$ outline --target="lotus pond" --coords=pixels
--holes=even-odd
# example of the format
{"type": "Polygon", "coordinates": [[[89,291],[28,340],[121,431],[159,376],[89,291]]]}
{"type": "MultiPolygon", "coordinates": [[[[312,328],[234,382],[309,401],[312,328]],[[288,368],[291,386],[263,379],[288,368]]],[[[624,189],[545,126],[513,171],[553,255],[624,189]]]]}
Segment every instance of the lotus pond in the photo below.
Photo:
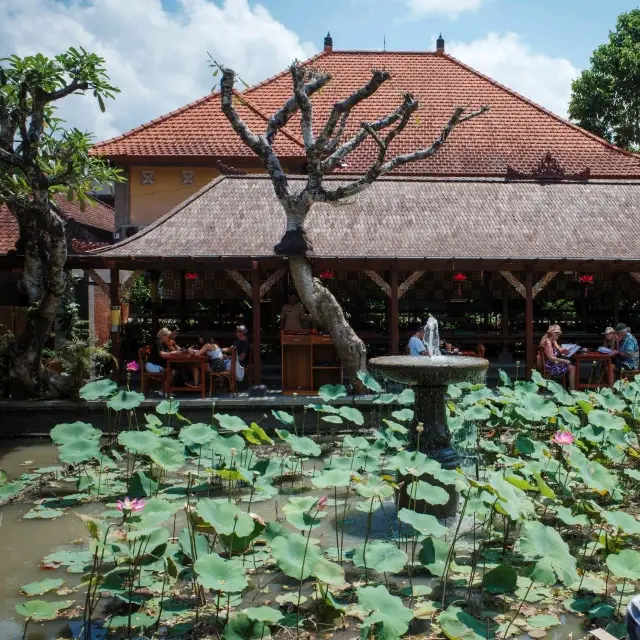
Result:
{"type": "Polygon", "coordinates": [[[84,422],[57,425],[51,432],[52,443],[5,447],[0,475],[0,517],[1,583],[0,634],[4,640],[70,638],[219,638],[230,640],[319,638],[387,640],[398,638],[580,638],[595,626],[624,637],[623,615],[640,579],[640,522],[637,518],[640,481],[640,381],[618,383],[613,391],[570,392],[535,375],[531,382],[512,382],[503,373],[497,390],[464,383],[448,388],[448,423],[463,461],[458,470],[446,470],[423,454],[405,449],[414,424],[411,391],[388,395],[369,375],[363,381],[377,397],[378,428],[364,432],[362,413],[353,406],[333,407],[332,401],[347,394],[343,386],[323,387],[320,404],[274,412],[282,427],[268,434],[259,425],[212,409],[210,424],[192,424],[181,415],[179,401],[163,400],[149,414],[139,411],[142,395],[105,380],[88,383],[81,392],[84,399],[103,400],[111,429],[106,435],[84,422]],[[433,516],[455,486],[460,495],[457,516],[444,520],[433,516]]]}

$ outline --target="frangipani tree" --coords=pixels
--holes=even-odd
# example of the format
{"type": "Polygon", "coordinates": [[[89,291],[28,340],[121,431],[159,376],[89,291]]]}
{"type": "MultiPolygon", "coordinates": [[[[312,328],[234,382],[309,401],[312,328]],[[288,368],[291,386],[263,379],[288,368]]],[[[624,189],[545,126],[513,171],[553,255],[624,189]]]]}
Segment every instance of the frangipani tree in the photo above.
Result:
{"type": "Polygon", "coordinates": [[[24,331],[11,345],[2,369],[5,378],[14,392],[20,390],[30,395],[57,395],[61,391],[41,365],[41,355],[48,338],[66,286],[64,269],[67,257],[67,247],[64,221],[51,196],[61,192],[66,193],[69,200],[77,200],[82,208],[92,201],[88,193],[98,184],[120,179],[118,171],[109,167],[105,160],[90,155],[91,135],[72,128],[66,130],[55,114],[59,101],[73,94],[92,92],[103,112],[105,98],[113,98],[118,89],[110,84],[102,58],[83,49],[71,48],[66,52],[49,59],[41,54],[21,58],[15,55],[0,61],[0,202],[5,204],[18,222],[20,237],[20,249],[25,255],[19,288],[30,304],[24,331]]]}
{"type": "Polygon", "coordinates": [[[264,133],[256,133],[240,118],[233,101],[239,99],[234,92],[236,74],[232,69],[222,67],[221,94],[222,111],[239,137],[262,161],[271,178],[276,195],[283,208],[286,218],[286,230],[274,253],[288,257],[292,276],[301,299],[309,312],[332,337],[348,377],[355,382],[357,372],[366,370],[366,347],[349,324],[338,301],[313,275],[308,255],[312,250],[306,235],[305,223],[312,206],[317,203],[338,203],[361,192],[379,178],[402,166],[431,157],[444,145],[454,128],[486,112],[488,105],[473,111],[457,107],[437,138],[426,148],[391,158],[386,158],[392,143],[405,129],[420,106],[412,94],[406,92],[401,103],[393,112],[373,122],[362,122],[357,132],[347,140],[343,139],[351,113],[359,104],[373,96],[392,76],[385,70],[373,70],[369,82],[344,99],[335,103],[327,120],[319,130],[314,120],[313,96],[331,81],[331,75],[294,62],[290,67],[293,95],[270,118],[264,133]],[[305,187],[300,192],[293,192],[273,145],[277,135],[298,112],[307,162],[307,179],[305,187]],[[370,137],[376,143],[378,151],[365,174],[340,187],[328,188],[324,182],[325,175],[337,167],[370,137]]]}

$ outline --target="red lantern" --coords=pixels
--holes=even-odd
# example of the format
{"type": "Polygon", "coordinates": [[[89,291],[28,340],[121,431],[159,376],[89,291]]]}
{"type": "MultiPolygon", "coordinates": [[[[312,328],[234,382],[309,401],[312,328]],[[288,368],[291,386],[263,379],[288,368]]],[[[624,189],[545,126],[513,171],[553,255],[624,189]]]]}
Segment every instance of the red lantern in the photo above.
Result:
{"type": "Polygon", "coordinates": [[[594,274],[583,273],[585,274],[579,274],[578,278],[578,282],[584,285],[584,295],[587,299],[588,291],[588,286],[594,283],[595,278],[594,274]]]}
{"type": "Polygon", "coordinates": [[[328,279],[332,279],[335,277],[335,273],[332,271],[324,271],[319,274],[320,279],[324,279],[324,280],[328,279]]]}
{"type": "Polygon", "coordinates": [[[199,279],[199,274],[195,272],[186,272],[184,275],[185,280],[187,280],[194,281],[199,279]]]}
{"type": "Polygon", "coordinates": [[[457,283],[457,295],[458,297],[462,296],[462,283],[468,280],[467,274],[461,272],[457,272],[453,274],[452,280],[457,283]]]}

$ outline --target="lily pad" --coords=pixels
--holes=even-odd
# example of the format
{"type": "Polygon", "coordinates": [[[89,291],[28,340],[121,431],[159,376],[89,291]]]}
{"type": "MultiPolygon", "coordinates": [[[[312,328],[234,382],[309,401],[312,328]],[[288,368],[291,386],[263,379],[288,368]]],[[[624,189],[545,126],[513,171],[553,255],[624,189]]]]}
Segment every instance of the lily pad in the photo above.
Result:
{"type": "Polygon", "coordinates": [[[182,442],[188,447],[196,448],[206,444],[211,441],[217,436],[217,432],[209,425],[201,423],[197,423],[188,426],[181,429],[179,436],[180,441],[182,442]]]}
{"type": "Polygon", "coordinates": [[[360,371],[356,374],[358,378],[366,388],[376,394],[382,393],[382,388],[378,382],[367,372],[360,371]]]}
{"type": "Polygon", "coordinates": [[[341,384],[336,385],[324,385],[320,388],[318,392],[318,396],[325,402],[329,402],[348,395],[346,387],[341,384]]]}
{"type": "Polygon", "coordinates": [[[225,640],[270,640],[271,636],[269,629],[265,622],[251,618],[244,613],[238,613],[231,617],[224,630],[222,637],[225,640]]]}
{"type": "Polygon", "coordinates": [[[59,445],[78,439],[92,440],[99,439],[102,435],[102,431],[93,427],[92,425],[84,422],[76,422],[72,423],[65,423],[57,425],[49,432],[54,444],[59,445]]]}
{"type": "Polygon", "coordinates": [[[287,575],[298,580],[304,579],[312,575],[315,566],[322,556],[320,549],[316,545],[299,534],[291,534],[287,536],[278,536],[274,538],[271,544],[272,555],[276,560],[280,569],[287,575]]]}
{"type": "Polygon", "coordinates": [[[487,635],[487,624],[466,613],[460,607],[452,606],[440,614],[437,619],[445,635],[452,640],[485,640],[493,635],[487,635]]]}
{"type": "Polygon", "coordinates": [[[403,570],[407,562],[408,558],[407,554],[393,544],[382,542],[374,542],[367,545],[361,545],[356,549],[352,559],[355,565],[359,567],[367,567],[374,570],[379,573],[398,573],[403,570]]]}
{"type": "Polygon", "coordinates": [[[283,411],[276,410],[272,410],[272,415],[284,425],[290,425],[294,424],[294,419],[293,415],[287,412],[283,411]]]}
{"type": "Polygon", "coordinates": [[[358,587],[357,592],[358,601],[361,609],[371,613],[362,621],[362,637],[367,638],[371,636],[372,626],[376,631],[375,636],[389,640],[399,638],[408,631],[409,625],[414,616],[413,611],[405,607],[399,597],[390,595],[388,591],[382,584],[376,587],[358,587]]]}
{"type": "Polygon", "coordinates": [[[242,561],[236,559],[226,560],[220,557],[218,554],[212,553],[198,558],[194,565],[194,570],[198,576],[198,580],[203,587],[217,591],[227,593],[237,593],[243,591],[248,585],[242,561]]]}
{"type": "Polygon", "coordinates": [[[347,406],[342,406],[339,410],[339,415],[345,419],[361,427],[364,423],[364,417],[361,411],[355,408],[347,406]]]}
{"type": "Polygon", "coordinates": [[[158,436],[149,431],[128,431],[122,432],[118,435],[118,441],[125,449],[131,453],[142,455],[147,454],[154,450],[159,444],[160,440],[158,436]]]}
{"type": "Polygon", "coordinates": [[[161,401],[155,408],[156,413],[163,415],[174,415],[178,414],[180,407],[180,402],[172,398],[161,401]]]}
{"type": "Polygon", "coordinates": [[[616,577],[635,581],[640,580],[640,552],[634,550],[626,549],[617,554],[611,554],[607,556],[606,561],[607,566],[616,577]]]}
{"type": "Polygon", "coordinates": [[[423,501],[432,505],[446,505],[450,498],[449,493],[441,487],[433,485],[423,481],[419,480],[410,483],[407,487],[407,495],[413,500],[423,501]]]}
{"type": "Polygon", "coordinates": [[[68,442],[59,447],[59,459],[63,462],[69,464],[79,464],[94,459],[99,459],[101,455],[99,447],[99,441],[94,439],[77,439],[68,442]]]}
{"type": "Polygon", "coordinates": [[[46,579],[40,582],[34,582],[24,585],[20,588],[20,592],[24,595],[29,596],[42,595],[50,591],[59,589],[64,583],[63,579],[55,578],[57,579],[46,579]]]}
{"type": "Polygon", "coordinates": [[[224,501],[209,499],[201,499],[196,506],[196,513],[202,520],[202,524],[207,525],[213,529],[220,535],[230,535],[234,534],[240,537],[248,536],[254,531],[254,521],[246,512],[242,512],[235,504],[224,501]]]}
{"type": "Polygon", "coordinates": [[[79,395],[81,399],[88,401],[94,401],[99,400],[113,396],[117,390],[117,386],[116,382],[109,379],[99,379],[86,383],[79,391],[79,395]]]}
{"type": "Polygon", "coordinates": [[[19,615],[35,620],[40,620],[42,621],[55,619],[60,611],[68,608],[75,604],[73,600],[66,601],[48,602],[40,600],[30,600],[14,606],[19,615]]]}
{"type": "Polygon", "coordinates": [[[266,606],[261,606],[259,607],[252,607],[245,610],[243,612],[246,616],[252,620],[255,620],[271,624],[275,624],[282,619],[283,615],[279,610],[266,606]]]}
{"type": "Polygon", "coordinates": [[[547,629],[551,627],[556,626],[560,624],[560,620],[556,617],[551,615],[539,614],[526,619],[527,624],[531,627],[538,629],[547,629]]]}
{"type": "Polygon", "coordinates": [[[515,570],[512,566],[502,564],[485,573],[482,580],[483,587],[488,593],[499,594],[508,593],[514,591],[517,585],[517,574],[515,570]]]}
{"type": "Polygon", "coordinates": [[[144,394],[133,391],[121,390],[107,402],[107,406],[114,411],[119,411],[126,410],[130,411],[136,409],[143,402],[145,398],[144,394]]]}
{"type": "Polygon", "coordinates": [[[398,519],[412,526],[419,534],[437,537],[443,537],[449,530],[439,523],[436,517],[429,514],[420,514],[412,510],[404,508],[398,512],[398,519]]]}
{"type": "Polygon", "coordinates": [[[249,429],[248,425],[239,417],[227,414],[216,414],[215,417],[218,420],[219,426],[227,431],[235,432],[239,432],[249,429]]]}

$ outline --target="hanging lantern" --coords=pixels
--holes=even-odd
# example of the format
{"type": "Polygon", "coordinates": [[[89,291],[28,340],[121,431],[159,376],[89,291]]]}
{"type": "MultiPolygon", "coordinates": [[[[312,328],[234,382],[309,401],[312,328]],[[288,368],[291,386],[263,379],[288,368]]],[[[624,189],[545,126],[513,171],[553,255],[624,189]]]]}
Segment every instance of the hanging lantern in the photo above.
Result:
{"type": "Polygon", "coordinates": [[[452,279],[457,285],[457,295],[458,297],[462,296],[462,283],[468,280],[467,274],[461,272],[457,272],[453,275],[452,279]]]}
{"type": "Polygon", "coordinates": [[[195,272],[185,272],[184,277],[184,279],[190,281],[194,281],[199,279],[199,274],[195,272]]]}
{"type": "Polygon", "coordinates": [[[326,271],[322,271],[319,275],[320,279],[326,280],[335,278],[335,273],[332,271],[328,270],[326,271]]]}
{"type": "Polygon", "coordinates": [[[588,286],[594,283],[595,278],[594,274],[583,273],[578,276],[578,282],[584,285],[584,295],[586,299],[588,292],[588,286]]]}

